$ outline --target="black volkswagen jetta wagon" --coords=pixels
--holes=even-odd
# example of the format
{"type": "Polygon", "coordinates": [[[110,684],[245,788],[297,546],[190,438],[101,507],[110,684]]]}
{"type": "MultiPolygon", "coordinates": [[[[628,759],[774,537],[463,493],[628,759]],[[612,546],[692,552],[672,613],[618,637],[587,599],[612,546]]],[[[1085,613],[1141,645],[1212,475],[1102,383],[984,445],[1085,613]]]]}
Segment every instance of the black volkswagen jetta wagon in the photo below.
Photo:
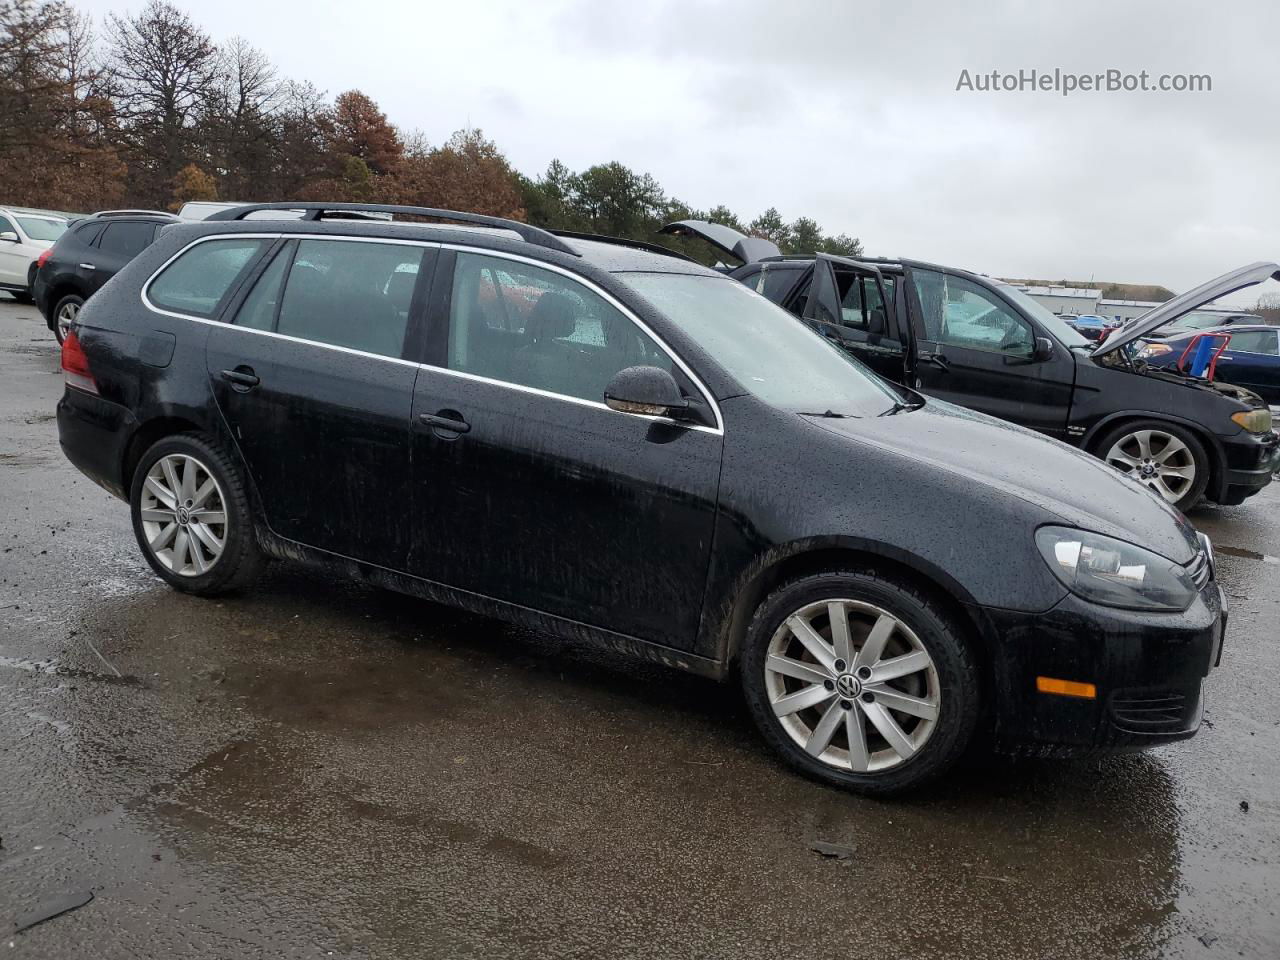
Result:
{"type": "Polygon", "coordinates": [[[1225,615],[1208,542],[1154,492],[1064,444],[885,382],[766,299],[727,277],[645,244],[550,233],[524,224],[438,210],[361,206],[400,216],[397,222],[340,221],[345,205],[308,206],[303,221],[242,221],[249,210],[306,206],[290,203],[235,209],[218,221],[172,226],[81,309],[62,349],[66,391],[57,409],[62,446],[76,467],[130,504],[137,541],[154,571],[176,589],[207,596],[250,583],[268,557],[311,561],[362,579],[721,679],[735,668],[762,735],[800,771],[868,794],[901,791],[945,770],[977,735],[1007,750],[1055,754],[1146,746],[1193,735],[1200,721],[1202,682],[1219,657],[1225,615]]]}

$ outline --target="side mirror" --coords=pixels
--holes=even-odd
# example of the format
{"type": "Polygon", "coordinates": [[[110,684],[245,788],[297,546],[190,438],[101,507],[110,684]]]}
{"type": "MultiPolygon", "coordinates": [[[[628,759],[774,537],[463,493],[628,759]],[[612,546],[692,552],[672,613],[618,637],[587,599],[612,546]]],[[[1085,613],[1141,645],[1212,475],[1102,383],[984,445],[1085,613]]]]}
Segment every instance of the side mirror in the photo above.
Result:
{"type": "Polygon", "coordinates": [[[20,240],[16,232],[10,231],[0,232],[0,241],[15,243],[19,243],[20,240]]]}
{"type": "Polygon", "coordinates": [[[632,366],[619,371],[609,382],[604,391],[604,401],[609,408],[621,412],[644,415],[673,417],[681,415],[689,407],[689,400],[682,395],[674,378],[668,371],[652,366],[632,366]]]}
{"type": "Polygon", "coordinates": [[[1050,360],[1054,355],[1054,349],[1052,340],[1047,337],[1037,337],[1035,343],[1032,355],[1032,360],[1039,362],[1050,360]]]}

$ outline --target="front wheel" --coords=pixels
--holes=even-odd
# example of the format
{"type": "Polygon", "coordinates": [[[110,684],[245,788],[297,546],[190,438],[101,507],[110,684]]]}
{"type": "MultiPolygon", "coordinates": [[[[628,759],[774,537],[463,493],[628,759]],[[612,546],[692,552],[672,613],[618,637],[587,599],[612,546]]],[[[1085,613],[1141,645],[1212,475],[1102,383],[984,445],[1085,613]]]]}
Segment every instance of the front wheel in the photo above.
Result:
{"type": "Polygon", "coordinates": [[[135,535],[146,560],[162,579],[179,591],[210,596],[236,589],[251,582],[261,569],[262,557],[255,540],[248,495],[238,470],[224,453],[197,434],[182,434],[159,441],[144,453],[133,476],[130,499],[135,535]]]}
{"type": "Polygon", "coordinates": [[[1106,462],[1152,489],[1177,509],[1184,512],[1194,507],[1206,489],[1209,478],[1209,461],[1203,445],[1192,432],[1178,425],[1164,421],[1148,420],[1123,424],[1100,438],[1095,449],[1106,462]]]}
{"type": "Polygon", "coordinates": [[[974,732],[980,703],[978,670],[962,629],[936,600],[918,589],[871,571],[844,571],[809,576],[782,586],[762,603],[748,631],[741,663],[742,686],[751,711],[766,740],[793,766],[809,776],[865,794],[886,795],[910,790],[944,772],[962,755],[974,732]]]}

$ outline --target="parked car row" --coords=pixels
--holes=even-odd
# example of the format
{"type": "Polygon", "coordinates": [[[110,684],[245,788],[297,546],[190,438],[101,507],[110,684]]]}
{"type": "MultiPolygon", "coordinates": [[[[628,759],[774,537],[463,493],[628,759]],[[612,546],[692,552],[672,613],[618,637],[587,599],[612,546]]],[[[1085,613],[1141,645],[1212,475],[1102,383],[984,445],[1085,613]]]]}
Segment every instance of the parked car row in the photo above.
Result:
{"type": "MultiPolygon", "coordinates": [[[[1203,497],[1221,504],[1237,504],[1267,486],[1280,459],[1280,444],[1266,403],[1247,385],[1187,376],[1166,365],[1150,363],[1142,341],[1210,301],[1280,275],[1280,263],[1258,263],[1229,273],[1176,298],[1094,344],[1015,286],[967,271],[910,260],[851,260],[829,255],[780,257],[774,254],[757,256],[729,273],[796,315],[888,380],[913,387],[935,397],[1030,428],[1094,454],[1158,492],[1168,502],[1185,511],[1203,497]]],[[[700,236],[729,253],[727,227],[683,220],[664,228],[665,233],[700,236]]]]}
{"type": "MultiPolygon", "coordinates": [[[[206,596],[251,584],[267,557],[287,558],[716,678],[737,675],[761,735],[793,768],[830,783],[877,795],[904,791],[946,771],[976,739],[1010,751],[1054,755],[1148,746],[1192,736],[1201,721],[1203,679],[1220,660],[1226,616],[1210,543],[1163,497],[1046,433],[1095,450],[1088,437],[1152,439],[1147,408],[1125,420],[1108,392],[1188,412],[1188,438],[1206,429],[1227,473],[1189,459],[1183,478],[1231,498],[1257,487],[1253,472],[1225,456],[1275,456],[1250,396],[1141,366],[1130,331],[1099,350],[1008,288],[966,272],[910,261],[856,261],[826,256],[753,261],[729,277],[671,252],[625,240],[579,237],[463,212],[377,206],[379,215],[445,219],[469,226],[349,219],[367,206],[310,205],[301,219],[262,223],[249,217],[298,204],[262,205],[219,213],[205,223],[169,224],[82,307],[64,332],[58,426],[63,452],[82,472],[128,503],[139,548],[156,575],[178,590],[206,596]],[[1031,422],[1032,431],[965,406],[1031,422]]],[[[1280,268],[1269,263],[1240,273],[1239,283],[1280,268]]],[[[1158,429],[1181,437],[1167,414],[1158,429]]]]}

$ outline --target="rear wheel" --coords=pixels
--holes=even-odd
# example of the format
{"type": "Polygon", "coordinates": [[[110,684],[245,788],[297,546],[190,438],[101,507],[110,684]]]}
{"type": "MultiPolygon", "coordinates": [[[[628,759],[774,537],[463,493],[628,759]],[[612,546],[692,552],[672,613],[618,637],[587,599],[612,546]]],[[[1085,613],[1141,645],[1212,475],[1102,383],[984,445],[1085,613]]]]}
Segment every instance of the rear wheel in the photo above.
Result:
{"type": "Polygon", "coordinates": [[[130,501],[135,535],[146,559],[157,574],[177,590],[208,596],[236,589],[254,580],[261,568],[263,560],[254,538],[253,523],[245,486],[236,467],[224,453],[197,434],[183,434],[158,441],[142,455],[133,478],[130,501]]]}
{"type": "Polygon", "coordinates": [[[57,303],[54,310],[54,332],[59,345],[63,342],[75,321],[80,308],[84,302],[83,298],[75,294],[62,297],[57,303]]]}
{"type": "Polygon", "coordinates": [[[922,591],[872,572],[843,571],[806,577],[783,586],[762,603],[748,631],[741,668],[744,691],[754,718],[765,737],[793,767],[815,778],[867,794],[885,795],[909,790],[941,774],[960,757],[973,735],[980,700],[977,667],[961,630],[942,607],[922,591]]]}
{"type": "Polygon", "coordinates": [[[1100,438],[1095,449],[1106,462],[1154,490],[1179,510],[1188,510],[1198,502],[1207,487],[1209,476],[1209,461],[1203,445],[1192,432],[1176,424],[1153,419],[1123,424],[1100,438]]]}

